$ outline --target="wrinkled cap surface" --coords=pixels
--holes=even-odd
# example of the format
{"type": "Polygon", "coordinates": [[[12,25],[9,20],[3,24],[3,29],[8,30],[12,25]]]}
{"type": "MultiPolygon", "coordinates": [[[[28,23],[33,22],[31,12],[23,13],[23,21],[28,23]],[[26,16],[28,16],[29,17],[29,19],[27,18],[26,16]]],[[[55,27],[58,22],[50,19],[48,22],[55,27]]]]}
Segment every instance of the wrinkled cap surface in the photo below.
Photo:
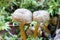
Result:
{"type": "Polygon", "coordinates": [[[29,23],[32,21],[32,15],[31,11],[30,11],[26,9],[16,9],[14,13],[12,15],[13,20],[15,20],[19,22],[23,22],[22,21],[28,24],[29,23]]]}
{"type": "Polygon", "coordinates": [[[33,12],[33,20],[39,22],[45,22],[49,20],[50,18],[49,13],[48,12],[43,10],[41,10],[33,12]]]}

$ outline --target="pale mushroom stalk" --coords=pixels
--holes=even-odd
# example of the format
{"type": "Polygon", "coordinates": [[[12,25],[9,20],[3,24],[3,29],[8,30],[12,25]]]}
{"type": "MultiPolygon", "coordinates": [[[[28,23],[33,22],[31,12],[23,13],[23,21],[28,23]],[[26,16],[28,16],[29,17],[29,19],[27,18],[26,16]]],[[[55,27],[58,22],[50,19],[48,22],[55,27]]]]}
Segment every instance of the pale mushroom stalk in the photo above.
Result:
{"type": "Polygon", "coordinates": [[[32,15],[31,11],[30,11],[26,9],[19,9],[15,10],[16,11],[12,14],[12,18],[20,23],[19,24],[19,25],[21,37],[23,40],[26,40],[26,35],[24,30],[24,26],[25,24],[29,24],[32,20],[32,15]]]}
{"type": "Polygon", "coordinates": [[[35,25],[35,32],[34,32],[34,35],[36,39],[37,36],[36,34],[38,34],[36,33],[39,27],[39,26],[42,27],[44,31],[46,31],[47,33],[50,33],[47,27],[48,24],[45,24],[45,22],[48,22],[50,20],[49,13],[47,11],[44,10],[35,11],[35,12],[33,12],[33,21],[36,21],[37,22],[37,25],[35,25]],[[45,25],[44,25],[45,24],[45,25]]]}

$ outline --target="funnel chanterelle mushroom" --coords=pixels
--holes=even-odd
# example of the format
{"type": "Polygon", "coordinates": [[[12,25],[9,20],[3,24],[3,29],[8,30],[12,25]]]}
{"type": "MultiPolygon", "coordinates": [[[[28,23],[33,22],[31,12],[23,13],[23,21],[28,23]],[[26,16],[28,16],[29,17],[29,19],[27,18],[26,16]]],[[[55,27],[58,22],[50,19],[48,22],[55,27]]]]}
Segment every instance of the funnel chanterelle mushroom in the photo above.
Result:
{"type": "Polygon", "coordinates": [[[24,31],[24,24],[29,24],[32,20],[32,15],[31,11],[30,11],[26,9],[17,9],[12,15],[13,20],[15,20],[19,22],[20,24],[20,28],[21,38],[24,40],[26,40],[26,35],[24,31]]]}
{"type": "MultiPolygon", "coordinates": [[[[39,11],[35,11],[33,14],[33,21],[37,21],[35,22],[39,23],[40,29],[42,27],[45,32],[49,33],[49,31],[47,27],[48,26],[48,22],[50,19],[49,13],[47,11],[41,10],[39,11]]],[[[35,26],[35,28],[36,28],[36,27],[35,26]]],[[[35,34],[36,36],[36,33],[35,34]]]]}

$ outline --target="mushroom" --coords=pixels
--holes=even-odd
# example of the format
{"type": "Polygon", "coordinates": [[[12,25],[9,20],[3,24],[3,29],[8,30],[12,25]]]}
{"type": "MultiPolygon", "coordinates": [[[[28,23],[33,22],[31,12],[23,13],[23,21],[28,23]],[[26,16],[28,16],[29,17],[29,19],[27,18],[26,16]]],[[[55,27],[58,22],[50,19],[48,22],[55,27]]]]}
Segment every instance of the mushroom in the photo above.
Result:
{"type": "Polygon", "coordinates": [[[50,17],[48,12],[44,10],[41,10],[33,12],[33,21],[36,21],[37,22],[35,26],[34,38],[36,38],[38,29],[40,25],[40,29],[42,27],[43,30],[49,34],[50,34],[50,32],[47,27],[49,23],[50,17]]]}
{"type": "Polygon", "coordinates": [[[22,9],[24,8],[20,9],[15,10],[15,11],[12,15],[13,20],[17,20],[15,21],[19,22],[20,29],[21,37],[23,40],[26,40],[26,35],[24,31],[24,26],[25,24],[29,24],[32,20],[32,15],[31,11],[30,11],[26,9],[22,9]]]}

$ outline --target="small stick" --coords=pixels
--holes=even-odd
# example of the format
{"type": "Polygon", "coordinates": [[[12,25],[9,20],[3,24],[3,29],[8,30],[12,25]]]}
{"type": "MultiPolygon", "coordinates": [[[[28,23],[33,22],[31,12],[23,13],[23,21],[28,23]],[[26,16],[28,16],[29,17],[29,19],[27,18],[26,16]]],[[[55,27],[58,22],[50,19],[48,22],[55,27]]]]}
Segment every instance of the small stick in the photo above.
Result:
{"type": "Polygon", "coordinates": [[[20,26],[20,30],[21,38],[24,40],[26,40],[26,35],[24,29],[24,23],[21,22],[19,28],[20,26]]]}

